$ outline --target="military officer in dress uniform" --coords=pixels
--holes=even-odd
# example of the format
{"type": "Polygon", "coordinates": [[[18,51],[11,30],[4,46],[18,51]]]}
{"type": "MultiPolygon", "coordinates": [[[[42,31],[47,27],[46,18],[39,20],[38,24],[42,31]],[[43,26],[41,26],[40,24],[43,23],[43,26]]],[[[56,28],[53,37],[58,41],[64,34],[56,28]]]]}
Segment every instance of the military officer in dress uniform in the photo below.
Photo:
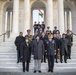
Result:
{"type": "Polygon", "coordinates": [[[48,40],[46,41],[47,53],[48,65],[48,72],[53,72],[54,66],[54,59],[55,49],[55,45],[56,47],[54,40],[52,38],[52,34],[49,34],[48,36],[48,40]]]}
{"type": "Polygon", "coordinates": [[[37,30],[37,25],[35,21],[34,26],[34,34],[37,30]]]}
{"type": "Polygon", "coordinates": [[[48,31],[51,35],[51,31],[49,26],[48,26],[46,31],[48,31]]]}
{"type": "Polygon", "coordinates": [[[41,26],[42,28],[43,33],[45,29],[45,25],[43,21],[41,26]]]}
{"type": "Polygon", "coordinates": [[[39,31],[41,27],[40,22],[39,21],[37,25],[38,27],[38,33],[39,31]]]}
{"type": "Polygon", "coordinates": [[[53,32],[53,34],[56,33],[57,29],[57,27],[55,25],[53,32]]]}
{"type": "Polygon", "coordinates": [[[30,44],[32,42],[33,36],[31,34],[31,30],[29,28],[27,31],[27,35],[25,35],[25,39],[28,38],[30,44]]]}
{"type": "Polygon", "coordinates": [[[25,39],[28,38],[29,42],[29,43],[32,49],[32,44],[33,36],[31,34],[31,30],[29,28],[27,31],[27,35],[25,35],[25,39]]]}

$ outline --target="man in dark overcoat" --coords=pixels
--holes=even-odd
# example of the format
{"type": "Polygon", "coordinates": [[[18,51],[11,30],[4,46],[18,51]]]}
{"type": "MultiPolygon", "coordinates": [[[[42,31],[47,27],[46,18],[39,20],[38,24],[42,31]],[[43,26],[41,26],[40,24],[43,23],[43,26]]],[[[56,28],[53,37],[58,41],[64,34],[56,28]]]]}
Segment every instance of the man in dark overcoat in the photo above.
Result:
{"type": "Polygon", "coordinates": [[[20,56],[21,58],[20,53],[20,46],[23,41],[24,43],[25,38],[23,37],[23,33],[21,32],[20,31],[19,36],[17,36],[15,40],[15,44],[17,48],[17,63],[21,62],[20,61],[20,56]]]}
{"type": "Polygon", "coordinates": [[[67,56],[68,52],[67,49],[68,41],[65,37],[65,32],[62,36],[62,38],[60,40],[60,62],[63,63],[63,59],[62,59],[64,55],[64,62],[67,63],[67,56]]]}
{"type": "Polygon", "coordinates": [[[35,21],[33,28],[34,26],[34,34],[37,30],[37,25],[35,21]]]}

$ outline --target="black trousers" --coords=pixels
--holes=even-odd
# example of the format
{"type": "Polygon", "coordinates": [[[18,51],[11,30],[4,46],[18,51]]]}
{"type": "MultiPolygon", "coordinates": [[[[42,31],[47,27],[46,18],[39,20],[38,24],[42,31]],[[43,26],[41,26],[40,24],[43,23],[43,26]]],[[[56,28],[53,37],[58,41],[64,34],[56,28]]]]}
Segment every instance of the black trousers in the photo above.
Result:
{"type": "Polygon", "coordinates": [[[44,55],[44,62],[46,62],[47,56],[47,52],[45,52],[44,55]]]}
{"type": "Polygon", "coordinates": [[[55,57],[57,63],[58,61],[57,62],[58,57],[58,50],[56,50],[56,56],[55,57]]]}
{"type": "Polygon", "coordinates": [[[54,65],[54,55],[48,55],[48,70],[53,71],[54,65]]]}
{"type": "Polygon", "coordinates": [[[28,62],[22,62],[23,70],[24,73],[26,69],[27,73],[28,71],[29,73],[29,61],[26,61],[28,62]],[[25,64],[26,63],[26,67],[25,69],[25,64]]]}
{"type": "Polygon", "coordinates": [[[71,56],[71,46],[67,46],[68,50],[68,57],[70,60],[71,56]]]}
{"type": "Polygon", "coordinates": [[[41,58],[41,63],[44,62],[46,62],[47,56],[47,52],[44,52],[44,55],[42,59],[41,58]]]}
{"type": "Polygon", "coordinates": [[[20,54],[20,50],[17,50],[17,62],[20,62],[20,57],[21,59],[20,54]]]}
{"type": "Polygon", "coordinates": [[[64,56],[64,61],[66,64],[67,60],[67,53],[65,49],[64,51],[64,55],[60,54],[60,60],[61,64],[63,61],[62,57],[64,56]]]}

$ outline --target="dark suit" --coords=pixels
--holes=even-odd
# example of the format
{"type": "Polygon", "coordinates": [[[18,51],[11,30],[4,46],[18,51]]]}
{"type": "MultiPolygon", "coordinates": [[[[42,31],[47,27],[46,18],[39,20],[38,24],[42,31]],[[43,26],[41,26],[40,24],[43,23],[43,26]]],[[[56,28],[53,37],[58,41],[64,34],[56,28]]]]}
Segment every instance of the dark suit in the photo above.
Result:
{"type": "Polygon", "coordinates": [[[17,62],[21,61],[20,60],[20,56],[21,58],[20,53],[20,46],[23,41],[24,43],[25,38],[20,36],[18,36],[17,38],[16,36],[15,43],[15,44],[17,48],[17,62]]]}
{"type": "Polygon", "coordinates": [[[41,25],[39,24],[37,24],[38,28],[37,26],[38,30],[38,33],[41,27],[41,25]]]}
{"type": "Polygon", "coordinates": [[[64,61],[66,64],[67,60],[67,55],[68,51],[67,50],[68,40],[65,38],[61,38],[60,41],[60,58],[61,64],[63,62],[62,57],[63,55],[64,57],[64,61]]]}
{"type": "MultiPolygon", "coordinates": [[[[46,62],[47,55],[46,44],[46,37],[44,36],[43,38],[42,35],[40,39],[43,41],[44,45],[44,62],[46,62]]],[[[43,61],[43,60],[42,59],[42,61],[43,61]]]]}
{"type": "Polygon", "coordinates": [[[54,49],[56,45],[55,46],[54,40],[50,41],[48,40],[46,41],[47,45],[46,44],[47,48],[47,52],[48,64],[48,69],[49,71],[53,71],[54,65],[54,57],[55,49],[54,49]]]}
{"type": "Polygon", "coordinates": [[[38,34],[41,38],[42,35],[42,31],[39,31],[38,34]]]}
{"type": "Polygon", "coordinates": [[[31,57],[31,48],[29,42],[27,45],[26,42],[23,42],[21,45],[21,56],[23,67],[23,72],[25,72],[25,61],[26,63],[26,71],[29,71],[29,64],[31,57]]]}
{"type": "Polygon", "coordinates": [[[37,30],[37,24],[34,24],[34,34],[37,30]]]}
{"type": "Polygon", "coordinates": [[[57,38],[53,38],[54,41],[56,45],[55,49],[56,51],[55,59],[56,57],[56,62],[59,62],[57,61],[58,57],[58,53],[59,45],[59,40],[57,38]]]}
{"type": "Polygon", "coordinates": [[[58,30],[53,30],[53,34],[56,34],[56,31],[58,30]]]}
{"type": "Polygon", "coordinates": [[[73,36],[72,38],[71,34],[66,34],[66,38],[68,39],[68,47],[67,45],[68,49],[68,57],[70,60],[71,56],[71,48],[73,40],[73,36]]]}
{"type": "Polygon", "coordinates": [[[42,30],[44,33],[45,25],[45,24],[40,25],[42,26],[42,30]]]}

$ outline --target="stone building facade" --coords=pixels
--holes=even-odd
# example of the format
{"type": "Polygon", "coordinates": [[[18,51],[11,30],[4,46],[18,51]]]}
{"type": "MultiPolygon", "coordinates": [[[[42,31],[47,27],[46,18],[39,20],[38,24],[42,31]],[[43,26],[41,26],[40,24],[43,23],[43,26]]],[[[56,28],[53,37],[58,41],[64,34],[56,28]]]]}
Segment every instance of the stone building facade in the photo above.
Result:
{"type": "Polygon", "coordinates": [[[50,26],[50,29],[53,30],[54,26],[57,26],[58,28],[61,32],[61,33],[66,32],[67,29],[69,29],[73,31],[75,34],[76,32],[76,0],[0,0],[0,34],[1,34],[5,32],[5,29],[8,31],[11,30],[12,33],[19,33],[21,31],[25,33],[26,33],[27,28],[28,29],[31,29],[33,33],[33,14],[32,16],[33,10],[40,8],[44,10],[44,21],[46,25],[47,26],[45,27],[50,26]],[[6,21],[6,18],[7,18],[7,26],[6,26],[5,25],[6,21]],[[6,11],[8,15],[7,17],[6,16],[6,11]],[[7,27],[8,28],[6,28],[4,27],[7,27]],[[10,19],[11,17],[11,21],[10,19]]]}

